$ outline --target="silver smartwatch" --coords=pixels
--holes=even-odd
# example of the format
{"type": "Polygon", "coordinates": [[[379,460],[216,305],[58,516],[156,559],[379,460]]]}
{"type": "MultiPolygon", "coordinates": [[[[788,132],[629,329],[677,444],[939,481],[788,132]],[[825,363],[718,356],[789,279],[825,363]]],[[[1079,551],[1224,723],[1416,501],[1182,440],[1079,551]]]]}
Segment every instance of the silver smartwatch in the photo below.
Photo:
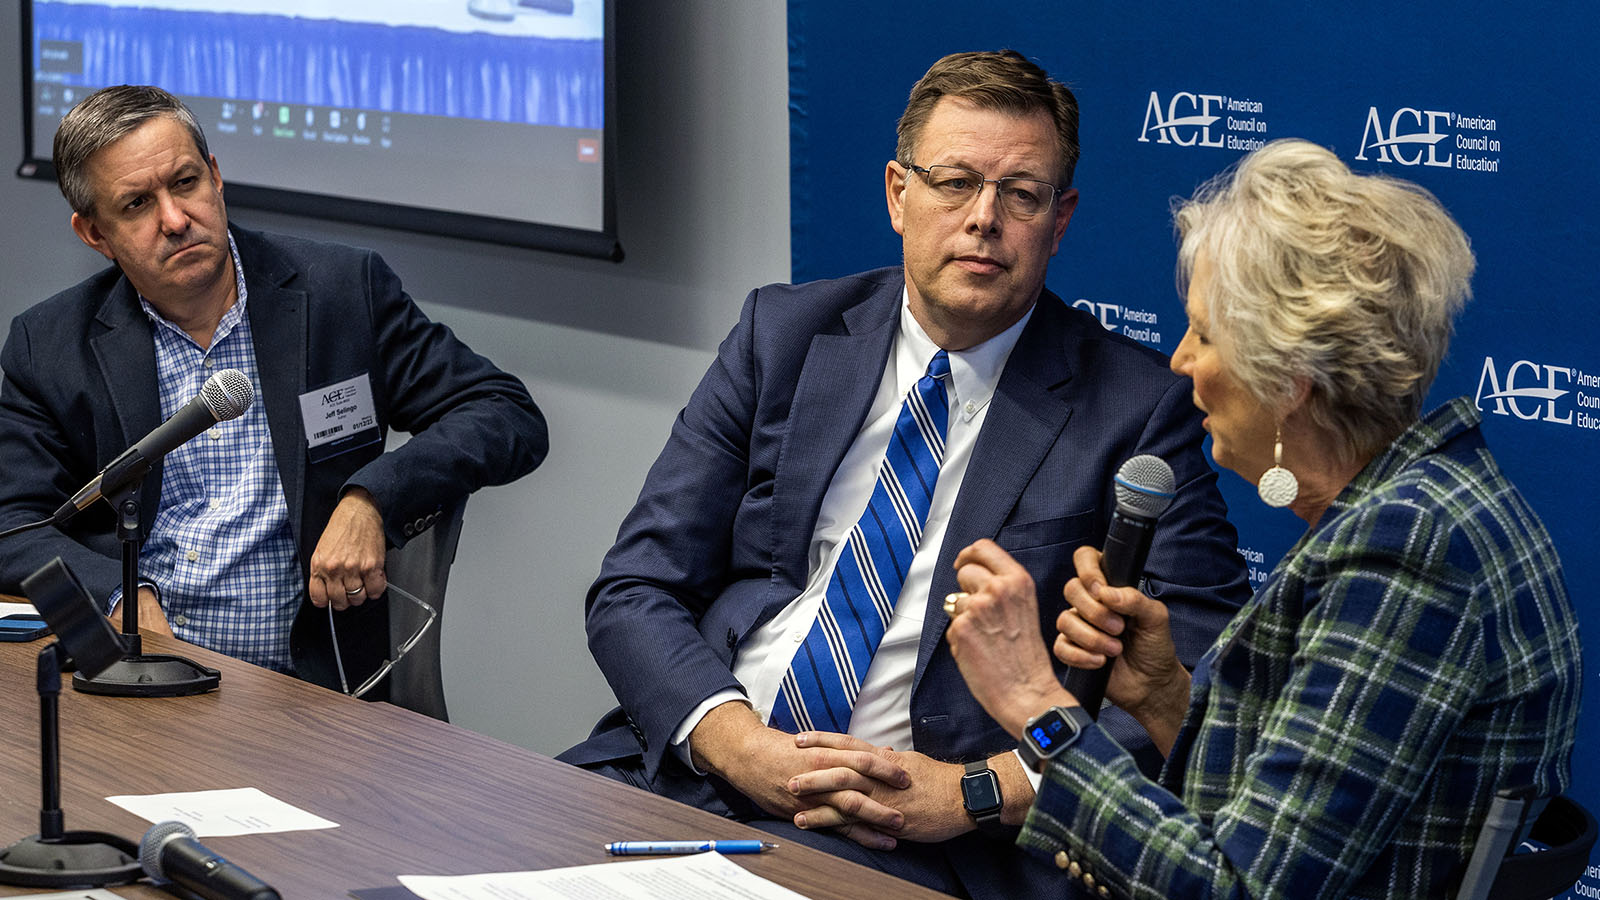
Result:
{"type": "Polygon", "coordinates": [[[1021,761],[1036,772],[1042,772],[1046,762],[1076,742],[1085,729],[1094,723],[1093,717],[1081,706],[1066,707],[1055,706],[1029,721],[1023,731],[1018,750],[1021,761]]]}

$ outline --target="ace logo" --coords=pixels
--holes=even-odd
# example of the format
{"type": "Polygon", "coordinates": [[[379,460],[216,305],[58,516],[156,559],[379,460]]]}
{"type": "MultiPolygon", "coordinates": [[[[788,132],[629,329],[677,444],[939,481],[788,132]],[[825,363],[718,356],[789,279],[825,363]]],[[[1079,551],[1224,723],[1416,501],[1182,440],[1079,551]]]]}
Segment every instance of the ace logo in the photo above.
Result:
{"type": "Polygon", "coordinates": [[[1224,107],[1222,95],[1175,92],[1163,108],[1157,92],[1151,90],[1138,142],[1149,142],[1151,132],[1155,131],[1157,143],[1184,146],[1224,147],[1224,134],[1218,133],[1213,137],[1211,126],[1222,117],[1212,113],[1224,107]]]}
{"type": "Polygon", "coordinates": [[[1572,393],[1569,387],[1573,380],[1573,370],[1564,366],[1544,365],[1526,360],[1517,360],[1500,371],[1492,357],[1485,357],[1475,398],[1476,405],[1482,411],[1529,421],[1540,419],[1557,424],[1574,424],[1572,411],[1567,403],[1560,404],[1565,415],[1558,414],[1558,402],[1572,393]]]}
{"type": "Polygon", "coordinates": [[[1441,123],[1449,127],[1453,113],[1434,110],[1420,110],[1409,107],[1400,107],[1384,122],[1376,106],[1370,107],[1363,130],[1360,148],[1354,159],[1368,161],[1368,151],[1375,151],[1378,162],[1411,166],[1422,165],[1448,168],[1452,167],[1452,154],[1448,151],[1440,158],[1437,145],[1450,134],[1438,130],[1441,123]]]}

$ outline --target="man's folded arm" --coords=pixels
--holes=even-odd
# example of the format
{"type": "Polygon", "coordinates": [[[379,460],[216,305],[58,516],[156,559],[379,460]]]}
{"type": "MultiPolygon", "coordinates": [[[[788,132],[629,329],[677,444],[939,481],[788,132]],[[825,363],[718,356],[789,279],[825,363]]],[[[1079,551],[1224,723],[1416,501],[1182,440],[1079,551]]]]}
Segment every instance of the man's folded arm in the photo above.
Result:
{"type": "Polygon", "coordinates": [[[377,254],[366,254],[366,283],[378,371],[370,372],[374,390],[385,398],[389,426],[411,434],[409,441],[363,466],[348,479],[343,490],[361,486],[372,494],[382,512],[389,543],[401,547],[408,538],[403,525],[429,516],[455,499],[483,487],[507,483],[532,471],[548,454],[548,432],[544,417],[521,381],[463,344],[446,325],[430,321],[403,290],[399,278],[377,254]]]}
{"type": "MultiPolygon", "coordinates": [[[[735,524],[750,480],[748,447],[756,401],[749,337],[755,307],[753,292],[737,325],[719,348],[718,356],[676,420],[663,451],[652,466],[636,504],[625,519],[587,599],[586,618],[589,647],[623,709],[644,736],[646,769],[654,772],[675,733],[698,704],[722,691],[743,693],[731,670],[734,634],[703,636],[698,626],[703,615],[726,590],[766,587],[770,571],[734,571],[735,524]]],[[[746,540],[766,540],[766,535],[745,535],[746,540]]]]}

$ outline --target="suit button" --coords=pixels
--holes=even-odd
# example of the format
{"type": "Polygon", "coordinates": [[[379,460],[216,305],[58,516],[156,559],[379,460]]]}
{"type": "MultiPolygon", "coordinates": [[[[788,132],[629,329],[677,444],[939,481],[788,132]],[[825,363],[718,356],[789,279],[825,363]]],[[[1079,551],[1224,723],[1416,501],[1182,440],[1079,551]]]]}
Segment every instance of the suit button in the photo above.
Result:
{"type": "Polygon", "coordinates": [[[1082,876],[1082,880],[1086,887],[1092,890],[1095,886],[1095,880],[1092,874],[1088,872],[1084,872],[1082,876]]]}
{"type": "Polygon", "coordinates": [[[1069,867],[1069,874],[1074,877],[1078,877],[1084,874],[1082,869],[1079,863],[1075,861],[1071,861],[1069,867]]]}
{"type": "Polygon", "coordinates": [[[1055,864],[1061,869],[1067,869],[1070,863],[1070,858],[1064,849],[1056,853],[1054,857],[1055,864]]]}
{"type": "Polygon", "coordinates": [[[403,535],[409,538],[415,535],[415,529],[411,523],[407,523],[402,527],[403,535]]]}
{"type": "Polygon", "coordinates": [[[1110,893],[1106,886],[1102,884],[1097,889],[1099,896],[1104,897],[1109,897],[1110,893]]]}
{"type": "Polygon", "coordinates": [[[729,627],[726,633],[726,641],[727,645],[730,649],[735,647],[737,643],[737,637],[735,631],[732,627],[729,627]]]}

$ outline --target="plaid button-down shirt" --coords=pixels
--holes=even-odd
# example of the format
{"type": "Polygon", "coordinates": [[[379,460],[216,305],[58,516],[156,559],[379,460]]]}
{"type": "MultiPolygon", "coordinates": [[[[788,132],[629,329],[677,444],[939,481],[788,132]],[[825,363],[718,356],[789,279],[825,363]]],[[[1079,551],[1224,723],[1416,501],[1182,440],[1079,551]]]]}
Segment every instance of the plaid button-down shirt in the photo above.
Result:
{"type": "Polygon", "coordinates": [[[161,411],[164,420],[194,397],[211,374],[226,368],[240,369],[255,387],[255,401],[240,418],[219,423],[164,457],[159,509],[140,554],[140,575],[160,588],[163,610],[176,637],[243,660],[282,671],[290,671],[289,634],[304,592],[286,502],[271,441],[248,316],[244,273],[230,234],[238,294],[236,303],[222,316],[209,348],[203,349],[180,328],[162,317],[142,296],[140,301],[153,326],[161,411]]]}
{"type": "Polygon", "coordinates": [[[1438,897],[1454,887],[1496,789],[1531,784],[1542,797],[1560,793],[1569,783],[1581,678],[1577,624],[1550,538],[1527,503],[1501,473],[1483,442],[1476,408],[1460,397],[1411,427],[1352,481],[1217,640],[1195,671],[1190,708],[1159,785],[1140,776],[1131,759],[1095,727],[1049,767],[1020,844],[1088,871],[1108,896],[1148,898],[1360,898],[1438,897]]]}

